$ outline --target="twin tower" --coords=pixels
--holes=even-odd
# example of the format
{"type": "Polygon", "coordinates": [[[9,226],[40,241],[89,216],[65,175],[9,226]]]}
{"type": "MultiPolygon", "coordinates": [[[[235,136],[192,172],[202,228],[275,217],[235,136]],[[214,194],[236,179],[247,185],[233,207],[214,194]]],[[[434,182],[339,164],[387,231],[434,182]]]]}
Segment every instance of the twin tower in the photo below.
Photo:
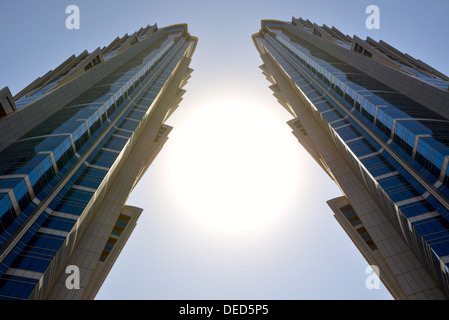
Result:
{"type": "MultiPolygon", "coordinates": [[[[198,39],[190,35],[184,23],[163,28],[148,26],[132,34],[117,38],[108,46],[73,56],[13,96],[7,87],[0,91],[0,299],[93,299],[130,235],[143,209],[126,205],[128,196],[163,146],[172,128],[164,124],[181,102],[185,86],[193,70],[189,67],[198,39]]],[[[298,140],[342,191],[343,196],[327,201],[338,221],[368,262],[377,267],[379,277],[395,299],[449,299],[449,119],[449,78],[421,61],[406,55],[384,42],[347,36],[334,27],[319,26],[307,20],[293,18],[291,22],[263,20],[260,31],[251,37],[263,61],[261,70],[271,84],[270,88],[279,102],[293,117],[289,124],[298,140]]]]}

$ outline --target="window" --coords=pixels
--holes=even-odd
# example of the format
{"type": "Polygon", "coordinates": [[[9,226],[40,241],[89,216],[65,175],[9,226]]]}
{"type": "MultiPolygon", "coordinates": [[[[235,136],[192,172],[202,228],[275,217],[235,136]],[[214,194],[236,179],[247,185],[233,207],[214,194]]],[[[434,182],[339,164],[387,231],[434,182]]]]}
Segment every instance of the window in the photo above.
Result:
{"type": "Polygon", "coordinates": [[[103,251],[99,259],[100,261],[104,262],[108,256],[109,254],[112,250],[114,246],[117,241],[117,239],[110,237],[107,242],[103,251]]]}
{"type": "Polygon", "coordinates": [[[363,239],[367,244],[373,251],[377,249],[377,247],[374,242],[371,238],[367,231],[364,227],[360,227],[362,228],[357,229],[357,231],[363,239]]]}
{"type": "Polygon", "coordinates": [[[362,224],[359,218],[355,212],[351,205],[347,205],[341,208],[340,209],[345,216],[354,227],[355,227],[362,224]]]}
{"type": "Polygon", "coordinates": [[[370,57],[372,57],[372,53],[367,50],[366,49],[363,53],[363,55],[370,57]]]}
{"type": "Polygon", "coordinates": [[[372,53],[367,50],[362,46],[357,43],[355,43],[354,47],[354,51],[355,51],[363,55],[368,57],[372,57],[372,53]]]}
{"type": "Polygon", "coordinates": [[[97,65],[101,63],[101,60],[98,54],[95,58],[84,67],[84,70],[87,71],[97,65]]]}
{"type": "Polygon", "coordinates": [[[354,51],[361,53],[362,53],[364,49],[365,48],[361,46],[357,43],[355,43],[354,47],[354,51]]]}
{"type": "Polygon", "coordinates": [[[120,215],[113,229],[112,234],[119,237],[126,227],[128,223],[131,218],[128,216],[121,214],[120,215]]]}

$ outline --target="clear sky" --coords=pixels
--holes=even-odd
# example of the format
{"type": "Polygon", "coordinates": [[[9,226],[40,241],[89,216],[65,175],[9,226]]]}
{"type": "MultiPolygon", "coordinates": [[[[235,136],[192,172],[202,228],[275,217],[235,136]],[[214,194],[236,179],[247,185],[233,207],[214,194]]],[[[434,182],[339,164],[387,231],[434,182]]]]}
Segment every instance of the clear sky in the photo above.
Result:
{"type": "Polygon", "coordinates": [[[325,201],[341,195],[339,190],[296,140],[285,122],[291,118],[271,94],[269,83],[257,68],[262,62],[251,40],[251,35],[259,31],[261,19],[291,20],[293,16],[336,27],[345,34],[385,41],[400,50],[422,60],[445,74],[449,74],[447,55],[449,51],[449,1],[318,0],[238,1],[193,0],[189,1],[112,0],[104,1],[51,0],[32,1],[1,1],[0,87],[9,86],[14,95],[38,77],[55,68],[70,56],[108,45],[115,38],[155,23],[160,27],[183,22],[188,23],[190,33],[200,39],[191,66],[195,70],[185,89],[184,100],[167,124],[174,127],[166,144],[130,197],[128,204],[145,208],[138,224],[99,293],[97,299],[392,299],[384,287],[368,290],[365,284],[367,263],[333,217],[325,201]],[[372,3],[380,7],[380,30],[369,30],[365,27],[366,7],[372,3]],[[80,30],[65,29],[66,7],[73,4],[80,8],[80,30]]]}

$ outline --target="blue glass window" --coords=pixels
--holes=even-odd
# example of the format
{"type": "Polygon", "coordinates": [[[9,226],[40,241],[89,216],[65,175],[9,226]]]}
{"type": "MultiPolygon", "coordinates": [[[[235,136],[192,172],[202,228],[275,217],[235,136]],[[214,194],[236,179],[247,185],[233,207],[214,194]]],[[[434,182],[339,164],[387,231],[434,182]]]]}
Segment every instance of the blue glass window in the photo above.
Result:
{"type": "Polygon", "coordinates": [[[378,182],[387,193],[394,202],[402,201],[403,200],[413,198],[418,196],[421,194],[401,175],[397,175],[386,178],[378,180],[378,182]]]}

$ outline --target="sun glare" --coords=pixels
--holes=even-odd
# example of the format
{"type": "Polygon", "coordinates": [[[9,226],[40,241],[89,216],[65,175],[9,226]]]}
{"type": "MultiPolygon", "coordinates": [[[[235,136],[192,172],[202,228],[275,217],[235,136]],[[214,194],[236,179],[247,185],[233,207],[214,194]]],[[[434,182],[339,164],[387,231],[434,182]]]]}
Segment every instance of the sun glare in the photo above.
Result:
{"type": "Polygon", "coordinates": [[[176,129],[170,135],[170,151],[168,167],[170,189],[177,204],[187,214],[190,221],[215,231],[238,232],[254,230],[268,225],[285,212],[299,189],[299,145],[292,143],[293,136],[285,122],[289,118],[282,119],[262,105],[247,101],[238,100],[238,102],[229,99],[214,102],[200,107],[188,117],[184,117],[181,124],[176,124],[176,129]]]}

